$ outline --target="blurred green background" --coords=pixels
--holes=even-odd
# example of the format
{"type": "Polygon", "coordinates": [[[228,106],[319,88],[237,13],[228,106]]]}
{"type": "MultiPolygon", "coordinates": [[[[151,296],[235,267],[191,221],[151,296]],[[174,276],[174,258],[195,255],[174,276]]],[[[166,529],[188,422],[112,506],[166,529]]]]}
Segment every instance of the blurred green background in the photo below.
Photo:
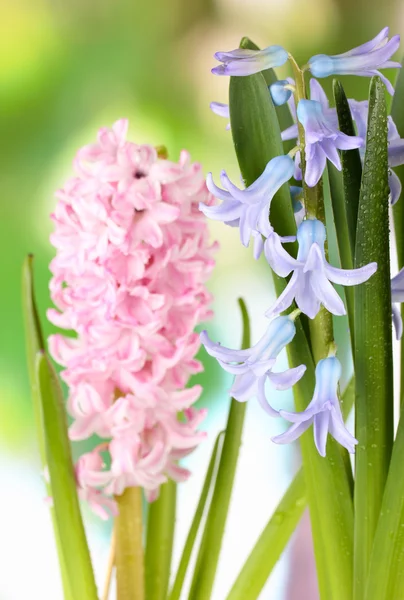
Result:
{"type": "MultiPolygon", "coordinates": [[[[231,140],[224,121],[209,111],[210,100],[226,102],[228,80],[210,75],[214,51],[233,49],[245,34],[261,45],[283,44],[303,65],[312,54],[342,52],[373,37],[384,26],[389,24],[393,33],[404,33],[404,6],[400,0],[173,0],[136,1],[122,0],[2,0],[0,26],[0,145],[1,149],[0,208],[0,267],[2,287],[0,298],[0,473],[4,487],[0,502],[0,559],[5,575],[0,578],[0,600],[59,598],[55,559],[39,473],[25,360],[20,295],[20,275],[23,256],[30,251],[36,255],[36,291],[46,333],[51,331],[44,318],[50,304],[47,286],[52,249],[47,239],[51,228],[48,216],[54,205],[53,193],[71,173],[71,162],[77,147],[94,140],[98,128],[126,115],[130,120],[130,137],[133,141],[167,145],[170,157],[176,160],[181,149],[188,148],[194,160],[202,161],[205,171],[227,169],[234,178],[238,175],[231,140]]],[[[262,421],[253,407],[247,423],[246,436],[236,488],[240,492],[228,530],[220,576],[214,599],[221,600],[234,574],[291,476],[294,458],[289,449],[272,449],[268,438],[280,425],[262,421]],[[239,537],[232,538],[231,523],[238,522],[239,537]]],[[[253,262],[251,251],[241,247],[236,232],[220,225],[212,227],[212,235],[222,243],[210,287],[215,295],[216,318],[208,327],[213,336],[227,344],[238,344],[240,327],[235,298],[243,293],[254,315],[253,331],[256,339],[265,321],[262,315],[271,300],[272,287],[267,265],[253,262]]],[[[225,419],[229,382],[203,354],[207,372],[201,378],[206,388],[202,403],[211,408],[208,426],[212,438],[225,419]]],[[[100,571],[106,558],[108,530],[89,516],[93,552],[100,571]]],[[[269,600],[287,598],[287,566],[280,567],[261,597],[269,600]]],[[[185,500],[198,492],[201,479],[197,472],[180,501],[179,525],[182,532],[191,513],[185,500]]],[[[367,93],[367,78],[344,78],[347,94],[363,100],[367,93]]],[[[206,463],[210,443],[191,463],[195,471],[206,463]]],[[[324,85],[330,91],[330,79],[324,85]]]]}

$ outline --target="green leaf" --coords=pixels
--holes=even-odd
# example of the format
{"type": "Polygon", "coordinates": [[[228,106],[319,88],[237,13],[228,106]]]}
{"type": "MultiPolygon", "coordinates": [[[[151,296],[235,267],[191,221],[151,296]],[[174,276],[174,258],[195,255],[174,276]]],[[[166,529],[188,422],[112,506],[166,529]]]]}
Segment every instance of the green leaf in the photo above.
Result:
{"type": "Polygon", "coordinates": [[[357,224],[355,266],[360,267],[374,261],[378,264],[377,272],[364,284],[355,286],[355,346],[356,408],[355,416],[356,434],[359,443],[356,450],[355,515],[355,558],[354,563],[355,583],[354,600],[363,600],[371,552],[390,460],[393,441],[393,374],[389,239],[389,203],[387,137],[387,118],[384,86],[379,77],[374,77],[370,84],[368,129],[357,224]]]}
{"type": "Polygon", "coordinates": [[[49,472],[55,516],[64,558],[64,562],[73,599],[97,600],[98,596],[88,547],[78,501],[75,476],[67,430],[67,425],[62,392],[58,377],[45,353],[41,350],[37,356],[37,384],[41,395],[43,423],[45,433],[47,464],[49,472]]]}
{"type": "MultiPolygon", "coordinates": [[[[287,103],[280,106],[275,106],[277,117],[281,132],[282,131],[293,125],[294,122],[287,103]]],[[[265,80],[267,87],[278,81],[275,71],[271,68],[261,72],[265,80]]],[[[259,50],[261,49],[251,40],[247,37],[243,37],[240,43],[240,48],[259,50]]],[[[292,140],[285,142],[284,146],[287,145],[285,152],[289,151],[295,144],[292,140]]]]}
{"type": "Polygon", "coordinates": [[[234,583],[226,600],[254,600],[258,598],[271,572],[300,520],[307,503],[306,490],[302,468],[297,474],[278,505],[274,513],[266,526],[234,583]]]}
{"type": "Polygon", "coordinates": [[[404,486],[403,467],[404,445],[404,418],[401,416],[395,441],[379,519],[375,535],[369,570],[366,600],[387,600],[400,599],[404,597],[404,486]]]}
{"type": "MultiPolygon", "coordinates": [[[[224,438],[222,451],[212,498],[205,526],[202,540],[196,564],[190,593],[189,600],[205,600],[211,596],[215,576],[221,548],[237,464],[246,408],[246,404],[232,399],[224,438]]],[[[243,300],[239,300],[243,323],[243,330],[242,349],[250,347],[250,329],[248,313],[243,300]]]]}
{"type": "MultiPolygon", "coordinates": [[[[326,458],[320,457],[314,445],[311,429],[301,438],[303,459],[312,526],[314,535],[316,560],[321,593],[323,600],[339,600],[349,598],[352,589],[353,523],[353,512],[351,491],[343,454],[334,440],[329,438],[326,458]]],[[[238,160],[246,185],[251,185],[262,172],[270,159],[282,153],[279,127],[273,106],[268,97],[265,81],[260,73],[246,77],[231,77],[230,82],[230,112],[232,132],[238,160]]],[[[287,349],[291,368],[305,363],[307,367],[305,375],[294,387],[296,408],[300,411],[305,409],[311,400],[315,384],[313,357],[299,318],[296,323],[296,336],[287,349]]],[[[271,222],[275,230],[281,235],[294,235],[296,228],[288,190],[284,191],[284,185],[271,204],[271,222]]],[[[278,295],[282,292],[286,284],[285,280],[274,276],[275,284],[278,295]]],[[[296,246],[287,248],[292,254],[296,252],[296,246]]]]}
{"type": "MultiPolygon", "coordinates": [[[[44,471],[47,465],[45,435],[42,416],[41,397],[37,382],[36,371],[36,359],[38,352],[45,349],[44,339],[41,328],[34,295],[33,276],[33,255],[28,255],[23,263],[22,294],[23,311],[25,326],[25,331],[27,362],[33,403],[36,432],[39,449],[42,471],[44,471]]],[[[50,506],[50,510],[54,531],[56,546],[60,567],[63,591],[65,600],[72,600],[59,533],[57,526],[54,508],[50,506]]],[[[46,484],[47,496],[51,496],[50,484],[46,484]]]]}
{"type": "MultiPolygon", "coordinates": [[[[351,150],[342,150],[341,155],[343,190],[343,204],[336,206],[336,212],[338,216],[338,222],[336,219],[337,234],[342,235],[340,247],[342,252],[341,263],[343,268],[352,268],[355,249],[356,233],[360,191],[362,172],[362,167],[359,149],[353,149],[351,150]],[[348,248],[351,252],[349,257],[348,248]],[[351,266],[345,266],[345,260],[347,265],[351,266]]],[[[348,101],[343,88],[339,81],[333,81],[333,89],[340,131],[349,136],[355,136],[356,134],[348,101]]]]}
{"type": "MultiPolygon", "coordinates": [[[[261,73],[252,76],[230,78],[230,111],[231,129],[235,148],[242,175],[247,185],[254,181],[261,175],[270,159],[283,154],[283,150],[279,125],[275,109],[270,97],[264,77],[261,73]]],[[[271,203],[271,223],[277,223],[277,234],[282,235],[295,235],[296,228],[288,184],[284,184],[274,197],[271,203]]],[[[297,248],[296,244],[289,244],[291,251],[296,254],[297,248]]]]}
{"type": "MultiPolygon", "coordinates": [[[[342,174],[328,161],[328,169],[332,206],[337,236],[341,267],[348,270],[353,268],[355,249],[356,231],[362,168],[359,149],[341,151],[342,174]]],[[[340,82],[334,80],[333,89],[340,130],[347,135],[352,136],[356,135],[347,98],[340,82]]],[[[354,287],[346,287],[345,290],[352,346],[354,345],[354,287]]]]}
{"type": "Polygon", "coordinates": [[[159,498],[154,502],[150,504],[147,531],[147,538],[145,558],[146,580],[146,596],[147,600],[166,600],[169,582],[175,524],[176,506],[176,486],[173,481],[169,481],[161,486],[159,498]]]}
{"type": "Polygon", "coordinates": [[[211,457],[205,479],[196,510],[191,525],[184,547],[174,583],[171,592],[169,596],[169,600],[179,600],[180,598],[185,578],[198,532],[208,499],[209,494],[216,479],[216,470],[221,454],[221,450],[220,446],[223,440],[224,432],[220,432],[214,445],[211,457]]]}

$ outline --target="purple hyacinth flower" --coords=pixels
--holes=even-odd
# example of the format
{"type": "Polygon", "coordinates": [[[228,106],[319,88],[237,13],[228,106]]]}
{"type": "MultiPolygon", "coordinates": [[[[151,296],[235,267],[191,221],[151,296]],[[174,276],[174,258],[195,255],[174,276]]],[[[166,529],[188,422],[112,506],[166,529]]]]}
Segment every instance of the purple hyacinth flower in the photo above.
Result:
{"type": "MultiPolygon", "coordinates": [[[[404,164],[404,139],[400,138],[397,128],[391,116],[388,116],[388,153],[389,175],[390,199],[391,204],[394,205],[400,197],[401,193],[401,184],[400,180],[392,168],[404,164]]],[[[358,135],[364,139],[364,145],[359,149],[362,160],[364,159],[366,147],[366,140],[368,116],[369,108],[368,101],[357,101],[349,98],[349,103],[352,115],[357,127],[358,135]]]]}
{"type": "MultiPolygon", "coordinates": [[[[227,104],[216,102],[211,102],[210,104],[210,108],[214,114],[215,114],[224,118],[230,119],[230,116],[229,105],[227,104]]],[[[230,124],[229,122],[226,126],[226,130],[230,130],[230,124]]]]}
{"type": "Polygon", "coordinates": [[[391,294],[392,306],[393,324],[395,329],[397,341],[401,339],[403,331],[403,326],[400,309],[396,304],[404,302],[404,266],[395,277],[392,278],[391,283],[391,294]]]}
{"type": "Polygon", "coordinates": [[[279,80],[269,86],[269,89],[273,102],[276,106],[280,106],[284,104],[289,100],[292,95],[292,91],[290,88],[291,84],[289,80],[285,79],[286,80],[279,80]]]}
{"type": "Polygon", "coordinates": [[[290,316],[282,316],[272,320],[262,338],[251,348],[243,350],[232,350],[210,340],[205,330],[200,335],[201,340],[207,352],[217,360],[224,370],[236,376],[233,384],[229,392],[237,401],[244,402],[256,396],[264,410],[272,416],[279,416],[278,412],[269,405],[265,393],[265,386],[267,379],[274,388],[280,390],[286,390],[293,386],[303,375],[306,369],[305,364],[279,373],[273,372],[279,354],[283,349],[293,338],[296,332],[294,321],[290,316]]]}
{"type": "Polygon", "coordinates": [[[207,206],[201,202],[200,209],[208,218],[239,226],[241,242],[244,246],[248,246],[250,238],[254,231],[258,232],[266,237],[271,233],[271,227],[269,221],[269,213],[271,200],[280,187],[292,177],[294,169],[294,161],[287,155],[274,157],[267,165],[260,177],[251,185],[242,191],[231,182],[224,170],[221,174],[221,183],[225,189],[221,189],[214,184],[211,172],[207,177],[207,187],[212,194],[223,201],[220,206],[207,206]]]}
{"type": "Polygon", "coordinates": [[[304,127],[306,147],[305,146],[306,167],[305,180],[308,186],[312,187],[316,185],[320,179],[325,168],[327,158],[331,161],[338,170],[342,169],[340,158],[337,150],[340,149],[346,150],[360,147],[363,143],[363,138],[355,136],[349,136],[340,132],[332,118],[331,118],[324,112],[322,104],[316,100],[301,100],[298,105],[297,110],[298,118],[304,127]]]}
{"type": "Polygon", "coordinates": [[[376,75],[380,76],[390,94],[394,95],[394,89],[391,83],[379,71],[379,69],[386,68],[401,68],[400,63],[389,60],[393,54],[397,51],[400,43],[400,35],[395,35],[388,41],[389,28],[385,27],[374,39],[360,46],[342,54],[330,56],[322,54],[314,56],[310,59],[308,63],[311,73],[316,77],[321,78],[339,74],[366,76],[371,76],[376,75]]]}
{"type": "Polygon", "coordinates": [[[222,64],[212,69],[212,73],[218,75],[245,76],[257,73],[267,69],[282,66],[288,59],[288,52],[280,46],[274,45],[261,50],[241,49],[237,49],[227,52],[218,52],[213,56],[222,64]]]}
{"type": "Polygon", "coordinates": [[[297,238],[299,245],[297,259],[292,258],[287,252],[265,253],[268,262],[277,275],[285,277],[293,271],[292,276],[284,290],[274,304],[266,313],[268,317],[276,315],[287,309],[294,300],[302,312],[312,319],[318,314],[321,303],[330,312],[338,316],[346,314],[343,302],[330,282],[347,286],[358,285],[368,280],[377,270],[377,263],[372,263],[357,269],[347,270],[333,267],[325,260],[324,245],[326,238],[326,228],[320,220],[306,220],[301,223],[297,232],[297,238]]]}
{"type": "Polygon", "coordinates": [[[341,374],[341,363],[336,357],[330,357],[319,361],[316,367],[316,384],[312,400],[306,409],[302,413],[297,413],[280,410],[280,415],[294,424],[284,433],[271,439],[276,443],[282,444],[293,442],[313,424],[315,446],[322,457],[326,457],[326,450],[327,438],[329,433],[343,446],[351,453],[355,453],[355,446],[358,442],[345,427],[338,398],[338,384],[341,374]]]}

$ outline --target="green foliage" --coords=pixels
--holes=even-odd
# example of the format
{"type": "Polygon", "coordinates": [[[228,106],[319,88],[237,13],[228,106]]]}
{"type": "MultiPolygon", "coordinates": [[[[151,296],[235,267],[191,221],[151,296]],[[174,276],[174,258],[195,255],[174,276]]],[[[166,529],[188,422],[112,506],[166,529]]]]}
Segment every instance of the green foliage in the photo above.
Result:
{"type": "Polygon", "coordinates": [[[355,600],[363,600],[371,552],[390,460],[393,441],[393,371],[389,241],[389,198],[387,142],[387,119],[384,86],[379,78],[373,78],[370,84],[368,130],[358,212],[355,257],[355,266],[360,267],[373,261],[377,261],[378,271],[365,283],[355,287],[355,352],[356,398],[355,413],[356,437],[359,441],[356,453],[355,510],[355,600]]]}

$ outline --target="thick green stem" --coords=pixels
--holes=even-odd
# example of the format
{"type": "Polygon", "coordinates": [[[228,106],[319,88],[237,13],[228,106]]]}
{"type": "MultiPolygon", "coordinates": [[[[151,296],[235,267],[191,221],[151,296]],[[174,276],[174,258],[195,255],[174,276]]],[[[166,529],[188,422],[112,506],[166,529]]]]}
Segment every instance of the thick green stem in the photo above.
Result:
{"type": "Polygon", "coordinates": [[[161,486],[159,498],[150,505],[147,529],[147,538],[145,558],[146,586],[146,594],[147,600],[166,600],[167,596],[170,574],[176,511],[176,485],[173,481],[169,481],[161,486]]]}
{"type": "Polygon", "coordinates": [[[117,587],[117,600],[145,600],[144,573],[142,534],[142,494],[140,486],[126,489],[122,495],[116,497],[119,511],[119,515],[116,519],[116,565],[117,587]]]}
{"type": "MultiPolygon", "coordinates": [[[[246,408],[246,404],[232,399],[218,472],[212,499],[198,556],[189,597],[190,600],[206,600],[211,597],[216,572],[221,548],[237,464],[246,408]]],[[[248,348],[250,344],[250,330],[248,314],[244,303],[240,298],[239,302],[243,318],[243,333],[242,348],[248,348]]]]}

